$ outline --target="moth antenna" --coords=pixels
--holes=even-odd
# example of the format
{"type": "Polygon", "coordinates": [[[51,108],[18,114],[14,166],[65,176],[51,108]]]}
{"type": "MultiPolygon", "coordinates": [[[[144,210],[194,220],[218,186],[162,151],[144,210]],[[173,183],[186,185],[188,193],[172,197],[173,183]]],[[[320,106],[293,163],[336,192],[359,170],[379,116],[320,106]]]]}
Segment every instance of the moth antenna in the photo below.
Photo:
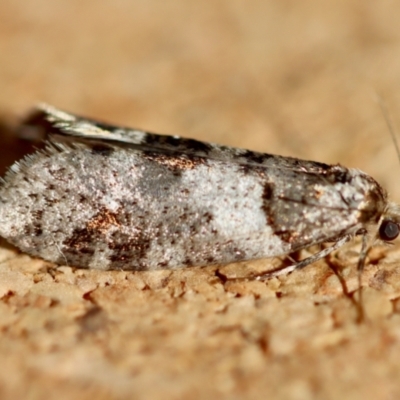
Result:
{"type": "Polygon", "coordinates": [[[400,164],[400,150],[399,143],[397,138],[396,131],[392,118],[391,119],[390,114],[386,104],[380,95],[377,94],[377,100],[380,107],[385,120],[396,151],[399,162],[400,164]]]}

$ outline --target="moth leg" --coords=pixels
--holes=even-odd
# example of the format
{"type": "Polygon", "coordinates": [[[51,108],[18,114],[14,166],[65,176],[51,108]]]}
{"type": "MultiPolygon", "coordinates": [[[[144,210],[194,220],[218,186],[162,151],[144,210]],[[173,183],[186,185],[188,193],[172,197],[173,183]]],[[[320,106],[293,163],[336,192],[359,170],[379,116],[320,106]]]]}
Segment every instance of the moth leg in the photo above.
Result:
{"type": "Polygon", "coordinates": [[[362,296],[362,275],[365,264],[366,257],[370,248],[367,238],[367,232],[364,230],[362,238],[362,246],[359,257],[357,269],[358,281],[358,300],[357,305],[358,315],[357,322],[361,323],[365,318],[362,296]]]}
{"type": "Polygon", "coordinates": [[[340,239],[331,246],[322,250],[315,254],[287,267],[282,268],[274,271],[262,273],[254,278],[257,280],[265,280],[274,277],[290,273],[295,270],[301,269],[312,263],[313,263],[325,257],[342,246],[346,243],[352,239],[353,235],[346,235],[340,239]]]}

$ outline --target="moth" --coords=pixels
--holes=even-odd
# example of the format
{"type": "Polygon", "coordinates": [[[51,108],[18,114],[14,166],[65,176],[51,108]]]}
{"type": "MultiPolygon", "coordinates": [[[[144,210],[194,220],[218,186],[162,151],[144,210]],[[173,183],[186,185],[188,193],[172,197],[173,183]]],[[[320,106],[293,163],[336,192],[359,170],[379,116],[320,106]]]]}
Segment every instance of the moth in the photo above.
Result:
{"type": "Polygon", "coordinates": [[[56,263],[84,268],[134,270],[176,269],[192,266],[203,266],[286,255],[316,244],[333,243],[312,256],[264,277],[290,272],[324,257],[356,236],[363,236],[359,265],[361,269],[369,247],[377,240],[391,243],[400,233],[400,207],[388,201],[386,192],[373,178],[358,170],[345,167],[256,152],[173,136],[168,136],[115,126],[77,116],[43,104],[23,124],[43,129],[49,138],[44,148],[13,164],[0,182],[0,235],[25,253],[56,263]]]}

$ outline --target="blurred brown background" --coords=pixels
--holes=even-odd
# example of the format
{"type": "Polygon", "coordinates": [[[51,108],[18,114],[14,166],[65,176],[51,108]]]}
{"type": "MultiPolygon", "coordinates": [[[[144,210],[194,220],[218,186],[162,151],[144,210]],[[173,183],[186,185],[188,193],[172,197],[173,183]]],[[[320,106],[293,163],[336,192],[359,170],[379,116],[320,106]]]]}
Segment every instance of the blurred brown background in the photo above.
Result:
{"type": "MultiPolygon", "coordinates": [[[[400,32],[399,23],[400,3],[395,1],[239,0],[192,1],[126,0],[100,1],[1,0],[0,5],[0,111],[5,125],[12,124],[39,100],[67,110],[111,122],[262,151],[361,168],[387,187],[394,199],[400,200],[400,166],[376,95],[382,96],[396,125],[400,127],[400,32]]],[[[352,297],[357,286],[355,270],[358,246],[344,249],[329,262],[339,269],[347,285],[342,285],[324,260],[301,272],[267,282],[222,282],[214,276],[215,268],[193,269],[176,272],[136,273],[81,271],[65,267],[55,269],[43,262],[18,254],[4,243],[0,255],[0,398],[110,398],[179,399],[183,398],[394,399],[400,396],[400,315],[399,250],[379,248],[372,252],[363,282],[367,322],[357,326],[352,297]]],[[[1,161],[18,158],[22,148],[9,136],[3,136],[1,161]]],[[[268,268],[276,259],[225,267],[242,274],[255,268],[268,268]]]]}

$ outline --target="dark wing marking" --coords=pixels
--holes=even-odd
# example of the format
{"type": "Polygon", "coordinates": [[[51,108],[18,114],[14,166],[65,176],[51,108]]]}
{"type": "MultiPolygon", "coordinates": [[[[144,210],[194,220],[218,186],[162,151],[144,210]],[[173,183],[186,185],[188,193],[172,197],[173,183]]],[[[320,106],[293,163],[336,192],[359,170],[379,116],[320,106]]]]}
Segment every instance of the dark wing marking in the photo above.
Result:
{"type": "Polygon", "coordinates": [[[95,140],[106,141],[112,144],[144,151],[159,152],[164,154],[183,155],[194,157],[200,157],[233,163],[247,167],[264,167],[296,171],[313,174],[321,174],[328,177],[332,166],[323,163],[256,152],[249,150],[214,144],[170,135],[161,135],[130,128],[120,127],[85,118],[79,117],[65,112],[48,105],[41,105],[36,112],[32,114],[25,124],[40,125],[47,135],[55,134],[67,137],[74,137],[78,140],[90,141],[95,140]]]}

